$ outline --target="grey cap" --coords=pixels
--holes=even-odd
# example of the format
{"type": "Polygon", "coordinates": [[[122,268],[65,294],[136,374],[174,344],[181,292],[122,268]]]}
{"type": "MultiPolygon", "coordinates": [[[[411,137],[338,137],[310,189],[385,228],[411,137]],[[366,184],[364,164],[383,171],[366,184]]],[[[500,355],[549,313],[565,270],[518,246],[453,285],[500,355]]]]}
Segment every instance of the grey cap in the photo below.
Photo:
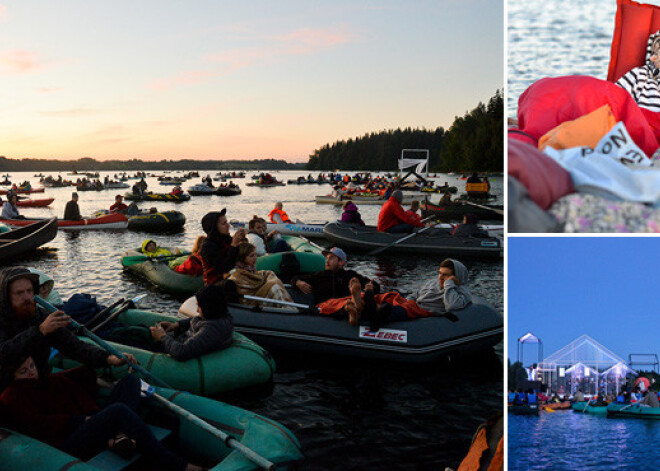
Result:
{"type": "Polygon", "coordinates": [[[396,190],[392,192],[391,196],[398,200],[400,202],[402,202],[403,198],[403,194],[401,190],[396,190]]]}

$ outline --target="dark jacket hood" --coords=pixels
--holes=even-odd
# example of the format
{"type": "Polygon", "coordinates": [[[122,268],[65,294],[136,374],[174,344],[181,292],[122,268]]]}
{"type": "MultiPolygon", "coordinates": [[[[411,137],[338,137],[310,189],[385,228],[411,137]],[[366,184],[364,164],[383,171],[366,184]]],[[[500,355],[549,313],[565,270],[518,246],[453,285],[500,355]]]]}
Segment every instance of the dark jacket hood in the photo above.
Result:
{"type": "Polygon", "coordinates": [[[39,293],[39,275],[30,272],[27,268],[21,267],[9,267],[0,271],[0,318],[7,319],[11,312],[11,307],[9,299],[9,287],[10,283],[16,280],[25,278],[32,281],[35,294],[39,293]]]}
{"type": "Polygon", "coordinates": [[[220,235],[217,229],[217,221],[220,217],[225,215],[226,211],[224,208],[222,211],[215,211],[207,213],[202,219],[201,223],[203,231],[209,236],[218,236],[220,235]]]}
{"type": "Polygon", "coordinates": [[[348,203],[344,209],[345,211],[354,212],[358,211],[358,208],[352,201],[348,203]]]}

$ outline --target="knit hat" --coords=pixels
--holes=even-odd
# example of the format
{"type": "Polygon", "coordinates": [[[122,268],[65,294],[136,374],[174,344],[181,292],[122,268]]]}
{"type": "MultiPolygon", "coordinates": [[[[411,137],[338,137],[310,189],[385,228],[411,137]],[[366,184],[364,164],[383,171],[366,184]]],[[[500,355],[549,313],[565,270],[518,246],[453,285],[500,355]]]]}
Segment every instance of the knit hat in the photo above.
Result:
{"type": "Polygon", "coordinates": [[[391,196],[398,200],[400,202],[402,202],[403,198],[403,195],[401,190],[396,190],[392,192],[391,196]]]}
{"type": "Polygon", "coordinates": [[[227,313],[227,303],[225,297],[223,287],[216,285],[209,285],[200,289],[195,295],[197,300],[198,306],[201,308],[204,318],[208,320],[226,317],[227,313]]]}

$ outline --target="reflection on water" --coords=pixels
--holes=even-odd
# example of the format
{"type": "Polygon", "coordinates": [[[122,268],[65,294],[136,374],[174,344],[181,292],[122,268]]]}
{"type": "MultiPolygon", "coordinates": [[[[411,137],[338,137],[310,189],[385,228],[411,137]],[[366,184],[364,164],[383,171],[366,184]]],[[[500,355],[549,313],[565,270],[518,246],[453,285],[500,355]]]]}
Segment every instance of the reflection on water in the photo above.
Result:
{"type": "Polygon", "coordinates": [[[507,117],[516,117],[518,98],[522,92],[534,82],[542,78],[569,75],[588,75],[606,80],[616,9],[616,1],[603,2],[598,0],[573,1],[567,0],[508,0],[508,90],[507,117]]]}
{"type": "MultiPolygon", "coordinates": [[[[272,418],[289,427],[301,441],[307,460],[306,469],[442,469],[442,465],[456,467],[467,450],[476,427],[496,410],[502,410],[502,343],[494,351],[478,357],[478,361],[443,361],[416,367],[318,355],[276,354],[278,370],[272,394],[267,397],[232,397],[228,401],[272,418]]],[[[245,221],[255,215],[266,216],[276,201],[282,201],[290,217],[312,222],[337,220],[341,214],[341,207],[313,204],[314,196],[330,193],[330,185],[285,186],[268,189],[245,187],[246,180],[237,180],[243,189],[243,195],[232,197],[195,197],[181,204],[154,202],[141,203],[142,208],[175,209],[184,213],[187,219],[184,230],[178,234],[158,235],[119,231],[60,232],[48,245],[53,248],[15,263],[35,267],[51,274],[64,300],[77,291],[96,294],[100,302],[107,305],[120,298],[131,298],[146,292],[149,296],[139,304],[142,308],[165,313],[176,313],[183,298],[161,292],[144,281],[122,271],[120,257],[124,251],[140,246],[144,238],[154,238],[160,245],[190,249],[196,237],[202,233],[200,220],[206,212],[227,207],[229,217],[245,221]]],[[[385,253],[377,257],[349,253],[349,267],[377,279],[385,289],[397,289],[407,294],[423,281],[436,275],[441,257],[402,257],[385,253]]],[[[489,262],[466,261],[474,292],[503,312],[503,269],[501,261],[489,262]]],[[[83,215],[109,208],[119,190],[97,192],[81,192],[79,204],[83,215]]],[[[52,208],[39,209],[21,208],[23,214],[29,216],[62,216],[72,188],[47,189],[46,195],[57,198],[52,208]]],[[[360,209],[367,224],[376,223],[379,207],[365,206],[360,209]]],[[[170,187],[158,185],[155,178],[148,178],[149,190],[168,193],[170,187]]],[[[502,177],[492,177],[490,183],[497,194],[502,195],[502,177]]],[[[442,176],[437,180],[464,188],[464,183],[453,177],[442,176]]],[[[279,172],[275,175],[282,180],[299,177],[303,172],[279,172]]],[[[34,186],[37,180],[25,173],[12,175],[13,180],[31,179],[34,186]]],[[[184,189],[196,182],[186,182],[184,189]]]]}

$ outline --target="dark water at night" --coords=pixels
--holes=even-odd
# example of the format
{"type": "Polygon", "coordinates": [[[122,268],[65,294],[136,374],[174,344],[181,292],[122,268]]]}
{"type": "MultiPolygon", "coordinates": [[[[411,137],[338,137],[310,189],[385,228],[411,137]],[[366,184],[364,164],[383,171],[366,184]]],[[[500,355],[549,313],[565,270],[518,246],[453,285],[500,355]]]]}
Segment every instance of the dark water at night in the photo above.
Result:
{"type": "MultiPolygon", "coordinates": [[[[502,343],[493,350],[470,359],[446,359],[415,367],[354,359],[281,353],[275,355],[278,367],[272,395],[253,397],[223,398],[228,402],[267,416],[289,427],[301,442],[307,459],[303,469],[397,469],[401,470],[442,469],[446,466],[456,467],[467,451],[477,426],[495,412],[502,409],[502,343]]],[[[228,207],[228,218],[246,221],[256,214],[265,217],[277,201],[282,201],[289,217],[307,222],[335,221],[341,214],[341,207],[314,204],[314,195],[329,194],[330,185],[294,185],[264,189],[244,186],[250,179],[235,180],[243,190],[243,195],[231,197],[195,197],[184,203],[141,202],[139,207],[181,211],[188,218],[183,232],[169,235],[154,235],[123,231],[60,232],[47,246],[53,248],[12,264],[35,267],[52,275],[63,300],[76,292],[93,293],[103,305],[144,293],[149,295],[140,304],[140,308],[174,315],[184,299],[158,291],[148,283],[121,271],[120,257],[125,250],[140,246],[144,238],[154,238],[160,245],[190,249],[196,237],[202,234],[200,220],[206,212],[228,207]]],[[[441,258],[382,255],[375,257],[349,254],[348,266],[376,279],[386,288],[408,293],[423,281],[435,276],[441,258]]],[[[503,266],[501,261],[464,260],[470,275],[472,292],[489,301],[499,312],[503,313],[503,266]]],[[[54,188],[32,198],[55,197],[52,209],[18,208],[27,217],[62,215],[73,188],[54,188]]],[[[82,216],[110,207],[116,195],[127,190],[107,190],[99,192],[79,192],[82,216]]],[[[367,224],[375,224],[380,206],[361,206],[360,210],[367,224]]],[[[31,173],[15,173],[10,176],[15,183],[29,179],[34,186],[41,186],[31,173]]],[[[159,185],[155,178],[146,178],[150,191],[168,193],[172,187],[159,185]]],[[[441,186],[445,181],[464,189],[464,182],[441,174],[436,180],[441,186]]],[[[308,172],[274,172],[276,178],[286,181],[308,172]]],[[[503,195],[502,177],[491,177],[491,186],[496,194],[503,195]]],[[[183,183],[184,190],[199,180],[183,183]]]]}
{"type": "Polygon", "coordinates": [[[583,469],[608,471],[615,469],[620,470],[657,469],[653,463],[660,455],[657,450],[657,444],[660,439],[660,421],[622,418],[611,419],[565,411],[550,413],[543,413],[538,417],[508,415],[508,471],[533,469],[555,471],[583,469]]]}

